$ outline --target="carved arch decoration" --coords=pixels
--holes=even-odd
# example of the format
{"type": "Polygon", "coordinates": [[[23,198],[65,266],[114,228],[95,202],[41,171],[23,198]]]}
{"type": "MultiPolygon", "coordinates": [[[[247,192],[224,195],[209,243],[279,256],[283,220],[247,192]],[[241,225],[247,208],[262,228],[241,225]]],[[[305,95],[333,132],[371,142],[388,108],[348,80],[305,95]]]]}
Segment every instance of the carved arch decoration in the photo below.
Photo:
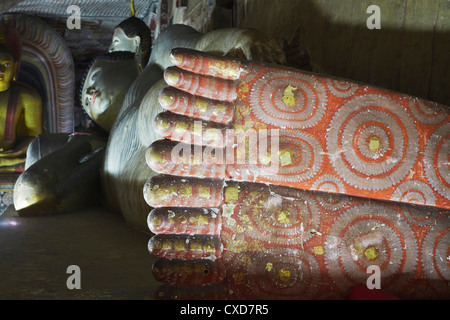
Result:
{"type": "Polygon", "coordinates": [[[48,133],[70,133],[74,131],[74,107],[75,87],[74,64],[71,52],[64,41],[59,34],[54,31],[37,17],[21,13],[6,13],[2,15],[8,29],[14,29],[21,39],[21,47],[19,72],[17,80],[21,81],[30,85],[37,89],[41,95],[43,101],[44,113],[44,131],[48,133]]]}

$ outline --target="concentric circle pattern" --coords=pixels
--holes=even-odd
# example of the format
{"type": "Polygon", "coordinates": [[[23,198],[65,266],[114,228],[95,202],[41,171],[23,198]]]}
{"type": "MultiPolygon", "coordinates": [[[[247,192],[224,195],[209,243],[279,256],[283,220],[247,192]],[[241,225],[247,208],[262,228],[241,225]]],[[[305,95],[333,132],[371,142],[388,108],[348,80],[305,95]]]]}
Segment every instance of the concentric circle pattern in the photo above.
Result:
{"type": "Polygon", "coordinates": [[[250,296],[256,297],[259,299],[312,299],[317,293],[321,284],[321,275],[319,266],[314,256],[306,252],[296,250],[288,251],[275,249],[262,253],[256,254],[253,258],[248,270],[248,276],[249,281],[247,287],[251,292],[250,296]]]}
{"type": "Polygon", "coordinates": [[[445,215],[449,213],[447,213],[441,209],[430,207],[419,206],[411,205],[400,205],[404,216],[409,223],[414,226],[421,227],[426,227],[432,224],[435,224],[441,215],[445,215]]]}
{"type": "Polygon", "coordinates": [[[312,75],[286,72],[269,72],[256,80],[252,87],[249,98],[252,112],[262,122],[268,124],[275,125],[281,128],[300,129],[310,128],[318,123],[322,118],[326,110],[327,98],[326,88],[321,79],[312,75]]]}
{"type": "Polygon", "coordinates": [[[450,217],[448,216],[441,219],[428,230],[422,245],[422,263],[425,275],[433,287],[441,293],[448,296],[449,290],[448,286],[450,279],[450,217]]]}
{"type": "MultiPolygon", "coordinates": [[[[281,130],[277,136],[272,135],[266,142],[263,141],[260,145],[268,145],[267,149],[268,159],[272,159],[275,156],[278,161],[274,163],[272,160],[268,165],[261,164],[261,176],[277,181],[287,181],[298,182],[310,179],[316,175],[321,168],[323,161],[323,149],[316,138],[309,134],[296,131],[288,131],[281,130]],[[274,141],[278,144],[277,150],[274,145],[274,141]]],[[[260,154],[264,154],[264,151],[259,150],[260,154]]]]}
{"type": "Polygon", "coordinates": [[[400,287],[406,284],[413,276],[416,267],[418,255],[418,246],[413,231],[405,219],[390,207],[379,204],[365,204],[356,206],[347,210],[336,219],[330,229],[325,242],[325,260],[327,269],[337,286],[344,291],[356,285],[365,285],[368,278],[367,267],[376,265],[380,268],[382,282],[385,290],[391,287],[400,287]]]}
{"type": "Polygon", "coordinates": [[[352,197],[341,194],[325,193],[326,192],[322,193],[317,193],[316,192],[315,197],[320,207],[321,207],[325,210],[325,214],[331,213],[342,209],[348,205],[351,201],[352,197]]]}
{"type": "Polygon", "coordinates": [[[326,81],[328,88],[332,95],[333,95],[339,98],[348,98],[354,95],[358,89],[358,85],[353,83],[341,80],[331,79],[327,79],[326,81]]]}
{"type": "Polygon", "coordinates": [[[424,156],[424,164],[426,176],[432,187],[441,195],[445,198],[450,200],[450,122],[447,122],[440,127],[432,134],[427,143],[424,156]]]}
{"type": "Polygon", "coordinates": [[[321,191],[335,193],[345,194],[345,187],[343,182],[337,177],[333,175],[329,174],[324,175],[317,178],[312,187],[313,190],[317,191],[321,191]]]}
{"type": "Polygon", "coordinates": [[[247,204],[238,207],[239,215],[236,216],[237,224],[241,226],[246,238],[250,240],[255,240],[263,244],[265,248],[293,246],[300,245],[305,242],[313,235],[309,230],[315,230],[319,227],[320,221],[320,216],[317,203],[309,194],[305,193],[297,194],[295,198],[287,197],[284,194],[272,193],[268,196],[262,194],[254,196],[254,192],[252,195],[247,195],[247,204]]]}
{"type": "Polygon", "coordinates": [[[312,187],[312,190],[321,191],[320,193],[315,193],[315,197],[321,207],[325,209],[325,212],[333,212],[341,209],[350,201],[349,197],[345,195],[345,187],[343,182],[337,176],[330,174],[325,174],[316,179],[312,187]]]}
{"type": "Polygon", "coordinates": [[[435,204],[436,198],[432,189],[425,183],[421,181],[415,180],[409,180],[399,185],[391,197],[391,200],[395,201],[400,202],[410,203],[423,205],[434,206],[435,204]]]}
{"type": "Polygon", "coordinates": [[[426,101],[416,98],[409,98],[409,109],[416,119],[420,122],[426,124],[438,124],[445,120],[447,116],[445,109],[445,107],[437,103],[433,102],[426,101]]]}
{"type": "Polygon", "coordinates": [[[347,183],[359,189],[368,190],[380,190],[388,188],[397,183],[407,176],[415,163],[418,155],[418,132],[412,119],[403,107],[388,97],[376,95],[364,95],[353,99],[344,104],[335,114],[330,124],[327,136],[327,143],[328,155],[333,167],[341,178],[347,183]]]}

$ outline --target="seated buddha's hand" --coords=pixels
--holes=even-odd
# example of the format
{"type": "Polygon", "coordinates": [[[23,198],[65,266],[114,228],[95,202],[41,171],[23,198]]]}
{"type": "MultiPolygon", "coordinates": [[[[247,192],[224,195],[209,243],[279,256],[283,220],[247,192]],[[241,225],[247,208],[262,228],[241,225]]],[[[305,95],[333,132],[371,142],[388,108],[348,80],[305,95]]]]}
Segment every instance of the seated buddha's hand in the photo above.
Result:
{"type": "Polygon", "coordinates": [[[17,143],[14,147],[10,149],[6,149],[0,148],[0,158],[8,158],[21,157],[25,157],[28,147],[31,142],[35,137],[29,137],[24,139],[17,143]]]}
{"type": "Polygon", "coordinates": [[[450,237],[450,211],[413,205],[382,202],[347,196],[299,190],[275,185],[160,175],[151,178],[145,186],[144,195],[149,205],[155,207],[148,216],[149,229],[156,235],[149,240],[149,252],[160,259],[153,265],[153,273],[156,280],[165,284],[157,294],[158,298],[275,299],[347,298],[354,287],[365,286],[374,269],[378,268],[382,290],[401,298],[443,297],[448,291],[447,284],[450,278],[450,267],[447,259],[450,237]]]}
{"type": "Polygon", "coordinates": [[[170,57],[175,65],[165,71],[166,82],[172,86],[161,91],[160,102],[167,111],[156,116],[154,127],[163,140],[154,142],[147,154],[147,162],[153,170],[159,173],[190,177],[229,179],[237,181],[262,182],[308,190],[321,191],[446,208],[450,208],[450,176],[447,162],[450,151],[450,112],[445,106],[380,89],[277,66],[223,58],[184,49],[175,49],[170,57]]]}
{"type": "Polygon", "coordinates": [[[30,137],[23,140],[16,144],[12,149],[6,149],[0,148],[0,173],[19,173],[24,171],[26,160],[26,155],[28,147],[30,143],[34,137],[30,137]]]}

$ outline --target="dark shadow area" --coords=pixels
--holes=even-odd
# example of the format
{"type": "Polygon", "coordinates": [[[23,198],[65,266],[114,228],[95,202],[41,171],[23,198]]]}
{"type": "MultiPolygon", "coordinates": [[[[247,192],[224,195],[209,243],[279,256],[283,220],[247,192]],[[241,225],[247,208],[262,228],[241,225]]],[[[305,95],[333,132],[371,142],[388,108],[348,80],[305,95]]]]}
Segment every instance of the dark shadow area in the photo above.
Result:
{"type": "Polygon", "coordinates": [[[312,69],[316,72],[349,79],[424,98],[450,106],[450,83],[448,79],[450,68],[448,61],[450,54],[450,32],[444,29],[450,30],[450,8],[448,3],[444,1],[431,2],[410,0],[398,1],[329,1],[329,11],[334,12],[327,17],[317,4],[319,1],[308,0],[272,1],[263,0],[255,1],[242,1],[236,0],[237,9],[234,14],[237,27],[252,27],[271,34],[284,42],[289,66],[307,69],[304,59],[310,54],[312,69]],[[371,15],[365,12],[371,4],[378,4],[381,10],[381,29],[367,29],[366,22],[371,15]],[[247,10],[238,9],[247,2],[247,10]],[[349,21],[349,23],[341,23],[337,19],[349,21]],[[419,28],[429,29],[423,32],[419,28]]]}

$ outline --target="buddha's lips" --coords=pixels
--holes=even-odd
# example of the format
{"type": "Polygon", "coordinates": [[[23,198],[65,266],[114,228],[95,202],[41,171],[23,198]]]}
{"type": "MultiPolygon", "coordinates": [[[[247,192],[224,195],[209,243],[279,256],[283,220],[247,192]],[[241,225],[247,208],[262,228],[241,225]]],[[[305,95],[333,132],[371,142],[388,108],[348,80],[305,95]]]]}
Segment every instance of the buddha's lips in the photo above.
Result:
{"type": "Polygon", "coordinates": [[[92,104],[96,104],[95,103],[96,98],[99,93],[100,92],[96,92],[93,94],[92,103],[92,104]]]}

